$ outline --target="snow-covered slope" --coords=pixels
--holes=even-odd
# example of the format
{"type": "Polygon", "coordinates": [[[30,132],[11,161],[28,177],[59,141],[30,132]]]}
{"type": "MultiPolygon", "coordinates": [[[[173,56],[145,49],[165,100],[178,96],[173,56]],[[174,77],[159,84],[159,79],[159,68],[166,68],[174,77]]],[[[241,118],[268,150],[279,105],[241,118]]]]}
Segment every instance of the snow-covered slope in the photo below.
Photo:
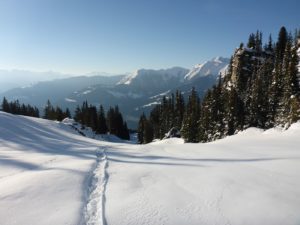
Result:
{"type": "Polygon", "coordinates": [[[216,57],[211,60],[204,62],[205,63],[195,65],[185,76],[184,78],[187,80],[191,80],[206,76],[212,75],[213,76],[217,76],[223,73],[225,73],[224,72],[230,61],[230,59],[221,57],[216,57]]]}
{"type": "MultiPolygon", "coordinates": [[[[92,175],[95,169],[104,165],[96,162],[104,161],[103,144],[106,142],[100,142],[77,135],[77,131],[73,130],[67,125],[50,121],[20,116],[15,116],[1,112],[0,113],[0,225],[41,225],[84,224],[97,218],[100,222],[102,215],[98,215],[91,216],[97,208],[101,211],[101,200],[102,196],[100,192],[96,195],[98,204],[92,205],[93,199],[91,194],[94,180],[99,180],[100,184],[104,173],[99,172],[97,176],[92,175]]],[[[91,224],[101,224],[99,223],[88,223],[91,224]]]]}
{"type": "Polygon", "coordinates": [[[215,142],[203,144],[184,144],[182,139],[169,139],[145,145],[135,145],[127,143],[117,143],[98,141],[81,136],[70,126],[74,123],[67,119],[63,123],[12,115],[0,111],[0,225],[17,225],[21,224],[40,225],[84,224],[105,225],[111,224],[118,225],[138,225],[142,224],[153,225],[180,225],[184,224],[221,225],[259,225],[263,224],[282,225],[298,225],[300,220],[299,210],[300,206],[300,123],[293,124],[287,131],[276,129],[264,131],[252,128],[233,136],[215,142]]]}
{"type": "Polygon", "coordinates": [[[106,189],[106,216],[107,224],[121,225],[158,224],[180,225],[184,224],[195,225],[210,225],[214,224],[223,225],[261,225],[265,224],[280,225],[284,224],[298,225],[300,221],[299,209],[300,205],[300,139],[300,123],[294,125],[287,131],[282,132],[275,129],[264,132],[257,129],[251,128],[239,134],[216,142],[204,144],[183,144],[182,139],[170,139],[142,146],[121,146],[107,151],[109,162],[108,170],[109,178],[106,189]]]}
{"type": "Polygon", "coordinates": [[[154,95],[179,86],[183,84],[184,80],[184,76],[188,73],[188,70],[180,67],[173,67],[173,68],[157,70],[147,69],[141,69],[130,75],[129,75],[120,81],[115,89],[120,89],[126,92],[130,91],[135,93],[139,93],[147,96],[148,94],[154,95]]]}

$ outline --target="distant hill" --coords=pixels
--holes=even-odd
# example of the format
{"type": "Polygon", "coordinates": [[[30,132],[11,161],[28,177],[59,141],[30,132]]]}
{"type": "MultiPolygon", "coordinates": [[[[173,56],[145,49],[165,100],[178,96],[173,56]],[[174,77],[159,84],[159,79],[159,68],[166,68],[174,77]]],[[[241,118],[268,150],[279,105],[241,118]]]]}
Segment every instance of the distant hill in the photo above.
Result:
{"type": "Polygon", "coordinates": [[[39,72],[24,70],[5,70],[1,69],[0,72],[0,93],[7,91],[14,88],[28,86],[35,84],[42,81],[47,81],[57,79],[61,79],[73,76],[75,75],[68,74],[64,74],[57,72],[50,71],[44,72],[39,72]]]}
{"type": "Polygon", "coordinates": [[[218,76],[228,65],[230,59],[219,57],[213,59],[202,64],[197,65],[190,70],[179,67],[175,67],[168,69],[155,70],[147,69],[141,69],[129,75],[105,76],[94,76],[90,77],[86,76],[74,77],[38,83],[31,86],[19,88],[15,88],[0,94],[0,97],[6,96],[9,100],[18,99],[22,102],[30,104],[42,108],[49,98],[53,105],[58,105],[62,107],[69,107],[72,111],[85,100],[94,105],[99,106],[101,103],[106,109],[110,106],[118,105],[128,123],[129,127],[135,128],[139,117],[142,112],[148,113],[153,106],[159,103],[163,96],[170,94],[176,90],[180,90],[187,96],[192,87],[195,87],[201,97],[205,93],[208,88],[215,84],[218,76]]]}

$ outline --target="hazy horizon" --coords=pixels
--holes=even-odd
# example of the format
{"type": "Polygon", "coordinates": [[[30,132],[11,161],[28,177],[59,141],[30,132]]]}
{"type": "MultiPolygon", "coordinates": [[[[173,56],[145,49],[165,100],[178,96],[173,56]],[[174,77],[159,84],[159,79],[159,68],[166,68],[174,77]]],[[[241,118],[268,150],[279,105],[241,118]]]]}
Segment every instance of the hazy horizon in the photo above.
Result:
{"type": "Polygon", "coordinates": [[[119,74],[109,74],[105,72],[92,72],[84,74],[65,74],[60,72],[54,71],[34,71],[30,70],[16,69],[8,70],[0,69],[0,93],[2,93],[8,90],[15,88],[24,87],[28,86],[33,85],[39,82],[49,81],[57,79],[62,79],[81,76],[98,76],[96,75],[103,76],[114,76],[119,74]]]}
{"type": "Polygon", "coordinates": [[[38,82],[75,76],[112,75],[128,74],[140,69],[165,69],[175,67],[181,67],[190,69],[195,65],[211,59],[217,56],[230,57],[240,42],[246,42],[249,34],[261,30],[264,34],[264,41],[268,38],[269,33],[273,34],[273,40],[277,40],[277,33],[281,26],[286,26],[290,32],[299,27],[300,16],[297,11],[298,7],[289,6],[300,6],[299,2],[295,0],[287,0],[283,5],[281,1],[272,1],[272,4],[265,0],[257,2],[243,2],[236,0],[223,1],[211,0],[190,0],[186,1],[174,0],[171,5],[167,0],[140,1],[136,0],[120,1],[114,0],[110,1],[92,0],[88,2],[80,0],[46,0],[42,1],[36,0],[21,1],[15,0],[5,0],[0,2],[0,25],[2,33],[0,37],[0,93],[15,87],[26,86],[38,82]],[[281,18],[277,19],[280,11],[281,18]]]}

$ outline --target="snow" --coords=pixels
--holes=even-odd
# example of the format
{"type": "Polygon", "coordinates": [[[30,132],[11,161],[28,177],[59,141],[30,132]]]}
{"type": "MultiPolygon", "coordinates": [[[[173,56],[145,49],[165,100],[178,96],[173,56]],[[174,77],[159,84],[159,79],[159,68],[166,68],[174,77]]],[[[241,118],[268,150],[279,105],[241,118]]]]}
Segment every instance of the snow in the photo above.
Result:
{"type": "Polygon", "coordinates": [[[105,188],[107,181],[107,176],[108,176],[105,170],[107,166],[107,157],[105,151],[105,147],[103,150],[98,152],[97,160],[98,162],[95,169],[93,169],[93,179],[91,179],[92,182],[89,187],[89,191],[90,191],[88,200],[85,212],[85,220],[87,225],[95,225],[106,224],[105,215],[104,217],[105,195],[105,188]]]}
{"type": "Polygon", "coordinates": [[[83,95],[87,95],[93,92],[94,90],[95,92],[95,87],[89,86],[90,87],[86,87],[88,88],[80,93],[78,92],[73,92],[78,94],[76,95],[78,96],[83,95]]]}
{"type": "Polygon", "coordinates": [[[211,75],[216,76],[217,76],[221,73],[222,74],[225,72],[230,60],[226,58],[221,57],[217,57],[205,62],[204,63],[195,65],[185,76],[184,79],[187,80],[191,80],[199,77],[203,77],[211,75]]]}
{"type": "Polygon", "coordinates": [[[174,78],[178,78],[182,82],[184,76],[188,70],[180,67],[171,67],[173,68],[156,70],[150,69],[140,69],[135,71],[134,73],[130,74],[121,80],[118,84],[119,85],[130,85],[136,82],[136,83],[143,82],[148,82],[152,81],[153,83],[153,79],[159,79],[159,82],[167,82],[172,79],[174,78]]]}
{"type": "Polygon", "coordinates": [[[204,144],[183,144],[182,139],[169,139],[142,146],[118,146],[107,151],[109,165],[107,170],[109,177],[106,189],[106,216],[107,224],[168,224],[172,225],[181,224],[274,224],[299,224],[300,218],[299,210],[300,204],[300,163],[299,139],[300,131],[300,123],[293,125],[288,131],[280,131],[273,129],[267,132],[257,129],[251,128],[234,136],[210,143],[204,144]]]}
{"type": "Polygon", "coordinates": [[[145,108],[150,107],[161,104],[160,102],[154,101],[156,102],[152,102],[148,104],[142,106],[141,108],[145,108]]]}
{"type": "Polygon", "coordinates": [[[134,80],[139,74],[139,70],[134,71],[132,74],[129,74],[118,83],[119,84],[123,84],[127,85],[131,84],[132,80],[134,80]]]}
{"type": "Polygon", "coordinates": [[[243,50],[248,52],[252,52],[251,53],[255,51],[253,48],[243,47],[243,50]]]}
{"type": "Polygon", "coordinates": [[[227,75],[229,68],[229,64],[227,65],[222,69],[219,71],[219,73],[221,76],[221,78],[223,78],[227,75]]]}
{"type": "Polygon", "coordinates": [[[171,90],[169,90],[167,91],[154,96],[152,96],[148,99],[153,99],[160,98],[164,96],[165,96],[170,93],[171,90]]]}
{"type": "Polygon", "coordinates": [[[32,225],[39,224],[85,224],[84,217],[84,209],[88,196],[88,184],[91,182],[89,178],[93,168],[96,164],[97,157],[96,152],[104,142],[100,142],[77,135],[76,131],[72,129],[67,125],[61,123],[38,119],[20,116],[15,116],[1,112],[0,113],[0,211],[1,225],[28,224],[32,225]]]}
{"type": "Polygon", "coordinates": [[[106,92],[110,93],[113,96],[117,98],[122,98],[129,97],[127,98],[137,99],[143,97],[143,95],[142,94],[132,93],[134,92],[123,93],[115,91],[112,91],[110,90],[106,92]]]}
{"type": "Polygon", "coordinates": [[[77,102],[75,99],[65,98],[65,101],[74,103],[77,102]]]}
{"type": "Polygon", "coordinates": [[[65,119],[62,123],[33,118],[12,115],[0,112],[0,211],[1,225],[28,224],[32,225],[65,224],[123,225],[158,224],[174,225],[192,224],[245,225],[276,224],[298,225],[300,220],[300,161],[300,122],[293,124],[287,131],[277,127],[266,131],[254,128],[250,128],[233,136],[209,143],[201,144],[185,144],[181,138],[171,138],[145,145],[136,145],[111,139],[111,142],[104,141],[113,136],[96,136],[87,128],[81,130],[85,135],[96,138],[92,139],[77,134],[81,126],[70,119],[65,119]]]}
{"type": "Polygon", "coordinates": [[[81,93],[84,95],[86,95],[92,92],[92,90],[87,90],[81,93]]]}

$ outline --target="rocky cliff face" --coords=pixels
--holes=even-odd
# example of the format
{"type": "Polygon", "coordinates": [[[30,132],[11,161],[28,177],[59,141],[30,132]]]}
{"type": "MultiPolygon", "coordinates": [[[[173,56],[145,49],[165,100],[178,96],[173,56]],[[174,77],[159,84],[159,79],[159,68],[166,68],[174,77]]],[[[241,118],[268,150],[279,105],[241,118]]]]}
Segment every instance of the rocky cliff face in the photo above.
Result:
{"type": "Polygon", "coordinates": [[[272,57],[272,53],[268,52],[269,51],[259,50],[259,51],[251,48],[241,47],[237,49],[236,50],[233,56],[231,64],[231,71],[232,69],[230,80],[231,85],[236,86],[238,85],[238,83],[246,84],[253,74],[253,72],[257,69],[264,63],[266,59],[272,57]]]}

